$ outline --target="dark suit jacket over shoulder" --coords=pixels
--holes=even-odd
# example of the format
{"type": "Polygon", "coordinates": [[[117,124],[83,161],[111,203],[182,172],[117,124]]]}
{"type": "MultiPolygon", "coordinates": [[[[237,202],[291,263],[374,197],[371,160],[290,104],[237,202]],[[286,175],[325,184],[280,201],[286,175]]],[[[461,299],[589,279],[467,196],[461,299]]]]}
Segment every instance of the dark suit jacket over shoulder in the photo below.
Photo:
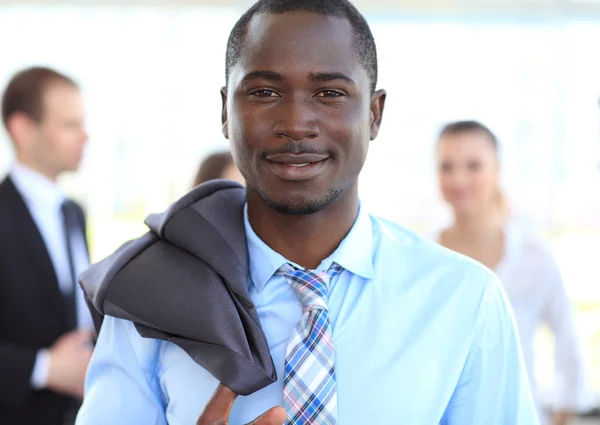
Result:
{"type": "Polygon", "coordinates": [[[80,281],[92,305],[100,313],[132,321],[141,336],[169,341],[179,346],[224,384],[239,394],[248,395],[276,381],[277,377],[268,346],[255,309],[248,292],[248,257],[243,216],[245,190],[234,182],[214,181],[197,187],[161,214],[148,217],[146,223],[151,230],[139,239],[127,243],[111,256],[92,267],[80,277],[80,281]]]}

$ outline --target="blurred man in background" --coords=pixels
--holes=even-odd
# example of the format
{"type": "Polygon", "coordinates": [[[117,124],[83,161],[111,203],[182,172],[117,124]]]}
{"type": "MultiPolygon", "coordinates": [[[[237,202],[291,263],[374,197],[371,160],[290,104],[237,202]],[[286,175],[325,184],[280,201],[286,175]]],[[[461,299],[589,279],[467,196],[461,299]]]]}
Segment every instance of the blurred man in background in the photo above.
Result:
{"type": "Polygon", "coordinates": [[[0,377],[0,425],[61,425],[73,423],[83,392],[84,376],[92,353],[90,331],[92,323],[81,291],[76,283],[76,277],[89,263],[85,233],[85,223],[82,209],[62,193],[56,182],[61,173],[78,170],[87,138],[84,123],[84,109],[79,88],[70,78],[50,69],[38,67],[20,71],[10,81],[2,97],[2,120],[15,149],[16,160],[9,174],[0,184],[0,377]]]}

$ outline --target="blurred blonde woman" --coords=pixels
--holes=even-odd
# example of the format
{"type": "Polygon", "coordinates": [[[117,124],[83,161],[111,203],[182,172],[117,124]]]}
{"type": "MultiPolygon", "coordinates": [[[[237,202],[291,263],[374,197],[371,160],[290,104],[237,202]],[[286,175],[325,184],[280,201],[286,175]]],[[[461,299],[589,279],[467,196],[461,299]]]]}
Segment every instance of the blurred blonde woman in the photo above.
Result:
{"type": "Polygon", "coordinates": [[[500,169],[497,138],[486,126],[474,121],[460,121],[448,125],[441,131],[437,145],[437,165],[439,186],[444,199],[450,206],[453,212],[453,223],[437,236],[439,243],[448,248],[473,258],[496,272],[503,285],[514,310],[525,361],[535,397],[537,398],[533,364],[533,342],[536,326],[542,321],[548,324],[556,339],[555,363],[556,367],[554,396],[552,406],[553,415],[549,423],[553,425],[566,425],[584,405],[585,392],[584,377],[580,347],[575,333],[571,309],[557,265],[547,246],[539,240],[517,228],[509,219],[509,209],[500,187],[500,169]]]}

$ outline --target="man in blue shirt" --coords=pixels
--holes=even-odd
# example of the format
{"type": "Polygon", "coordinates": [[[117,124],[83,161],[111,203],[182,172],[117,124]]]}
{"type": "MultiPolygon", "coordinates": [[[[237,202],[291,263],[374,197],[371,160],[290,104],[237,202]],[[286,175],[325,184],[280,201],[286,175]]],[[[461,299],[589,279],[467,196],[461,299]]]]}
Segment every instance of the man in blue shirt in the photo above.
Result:
{"type": "Polygon", "coordinates": [[[256,425],[304,424],[534,425],[538,423],[510,309],[495,276],[483,266],[428,242],[399,226],[370,215],[358,200],[358,179],[370,142],[378,135],[386,94],[376,89],[377,61],[374,41],[365,19],[346,0],[263,0],[254,5],[233,28],[227,48],[227,85],[223,90],[223,133],[230,140],[235,161],[247,181],[247,201],[244,216],[249,262],[249,293],[260,319],[279,379],[273,384],[246,397],[237,397],[174,343],[141,337],[131,321],[106,316],[88,372],[85,401],[76,424],[147,425],[187,425],[244,424],[255,419],[256,425]]]}

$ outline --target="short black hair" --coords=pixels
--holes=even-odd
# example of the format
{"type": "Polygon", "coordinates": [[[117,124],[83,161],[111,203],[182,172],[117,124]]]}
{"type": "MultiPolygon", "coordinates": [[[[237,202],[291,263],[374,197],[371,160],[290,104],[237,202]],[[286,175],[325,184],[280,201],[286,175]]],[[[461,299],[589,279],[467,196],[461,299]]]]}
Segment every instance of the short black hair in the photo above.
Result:
{"type": "Polygon", "coordinates": [[[357,54],[369,78],[371,85],[371,92],[375,91],[378,73],[377,56],[375,41],[367,21],[351,2],[347,0],[259,0],[237,21],[230,34],[227,45],[226,62],[226,80],[228,84],[231,70],[237,63],[242,55],[244,38],[250,20],[257,14],[263,13],[282,14],[301,11],[310,12],[326,16],[333,16],[345,19],[350,23],[354,31],[357,54]]]}
{"type": "Polygon", "coordinates": [[[495,134],[485,125],[475,120],[466,120],[464,121],[458,121],[447,124],[441,130],[439,137],[440,139],[445,136],[449,136],[475,132],[479,132],[485,134],[489,139],[495,151],[498,151],[499,147],[499,141],[495,134]]]}

